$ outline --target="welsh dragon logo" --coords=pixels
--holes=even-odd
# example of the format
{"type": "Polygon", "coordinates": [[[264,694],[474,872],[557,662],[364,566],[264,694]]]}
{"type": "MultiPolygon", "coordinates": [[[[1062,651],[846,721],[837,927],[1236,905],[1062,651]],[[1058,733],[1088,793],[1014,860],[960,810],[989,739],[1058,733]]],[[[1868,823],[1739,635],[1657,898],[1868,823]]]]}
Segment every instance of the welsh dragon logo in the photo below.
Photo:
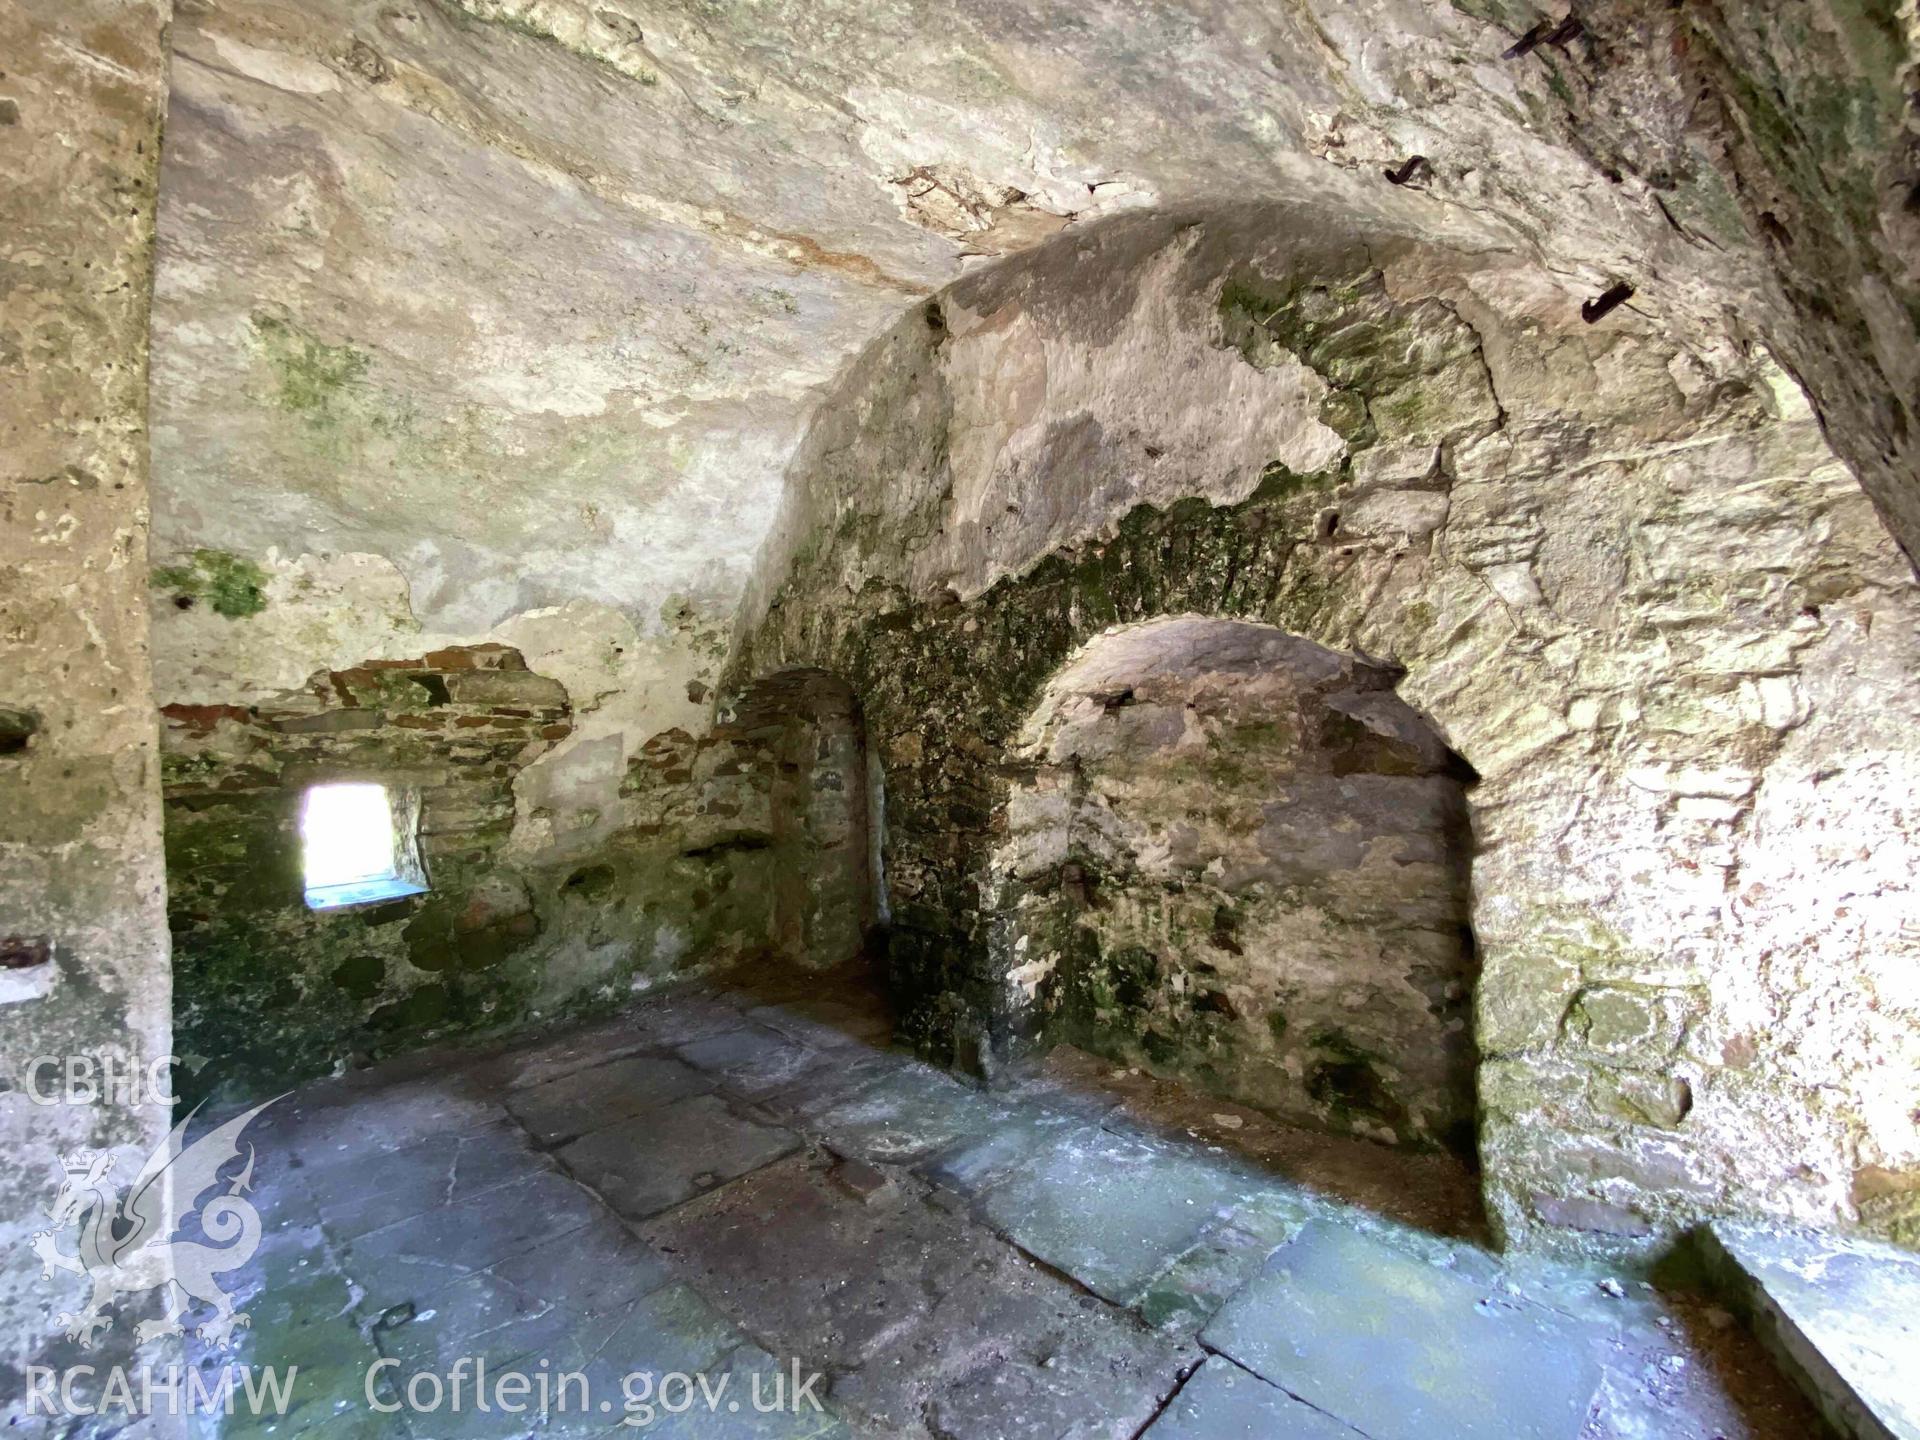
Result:
{"type": "Polygon", "coordinates": [[[235,1327],[249,1324],[215,1277],[244,1265],[256,1251],[262,1233],[259,1213],[243,1195],[252,1185],[254,1147],[240,1138],[247,1125],[274,1101],[267,1101],[187,1144],[186,1131],[198,1108],[179,1123],[146,1160],[124,1196],[113,1182],[114,1154],[82,1152],[63,1158],[59,1191],[47,1212],[56,1227],[36,1233],[31,1242],[48,1279],[58,1271],[86,1276],[94,1287],[86,1310],[56,1317],[69,1338],[89,1347],[114,1323],[106,1311],[117,1299],[166,1286],[165,1319],[142,1322],[136,1329],[136,1344],[185,1333],[180,1318],[194,1300],[213,1306],[215,1314],[194,1332],[200,1338],[221,1346],[231,1345],[235,1327]],[[200,1206],[200,1198],[222,1182],[220,1173],[243,1154],[246,1162],[219,1193],[200,1206]],[[211,1243],[178,1237],[181,1225],[197,1209],[200,1231],[211,1243]],[[57,1238],[69,1226],[77,1226],[77,1251],[63,1253],[57,1238]]]}

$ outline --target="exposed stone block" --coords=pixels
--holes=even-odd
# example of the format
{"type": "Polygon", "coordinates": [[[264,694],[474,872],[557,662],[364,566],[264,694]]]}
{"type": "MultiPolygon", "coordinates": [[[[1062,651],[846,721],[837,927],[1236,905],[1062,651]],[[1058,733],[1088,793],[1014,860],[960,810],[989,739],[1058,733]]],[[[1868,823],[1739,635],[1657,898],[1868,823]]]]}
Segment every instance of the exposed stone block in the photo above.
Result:
{"type": "Polygon", "coordinates": [[[535,708],[561,708],[569,704],[566,689],[558,681],[524,670],[499,669],[452,672],[447,677],[448,690],[453,703],[461,705],[517,705],[535,708]]]}
{"type": "Polygon", "coordinates": [[[379,711],[360,709],[340,709],[307,716],[299,716],[276,722],[275,728],[283,733],[293,735],[328,735],[377,729],[385,724],[386,717],[379,711]]]}
{"type": "Polygon", "coordinates": [[[1582,1196],[1557,1196],[1537,1192],[1532,1198],[1533,1208],[1541,1220],[1552,1226],[1621,1238],[1640,1238],[1652,1235],[1652,1227],[1646,1218],[1625,1207],[1582,1196]]]}

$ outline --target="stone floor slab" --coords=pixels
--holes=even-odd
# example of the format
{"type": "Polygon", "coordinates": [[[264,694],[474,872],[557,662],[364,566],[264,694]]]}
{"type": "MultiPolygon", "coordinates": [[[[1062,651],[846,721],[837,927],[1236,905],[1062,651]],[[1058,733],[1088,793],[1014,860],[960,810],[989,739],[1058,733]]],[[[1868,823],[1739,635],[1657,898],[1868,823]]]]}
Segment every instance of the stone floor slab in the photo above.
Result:
{"type": "Polygon", "coordinates": [[[1086,1129],[1085,1122],[1071,1115],[1032,1106],[1014,1106],[1003,1121],[985,1134],[967,1134],[918,1165],[919,1172],[935,1184],[963,1196],[974,1197],[1010,1178],[1069,1135],[1086,1129]]]}
{"type": "Polygon", "coordinates": [[[506,1103],[510,1112],[539,1144],[552,1147],[711,1088],[708,1078],[676,1059],[653,1056],[633,1056],[573,1072],[562,1078],[518,1091],[506,1103]]]}
{"type": "Polygon", "coordinates": [[[1323,1414],[1249,1372],[1217,1356],[1211,1357],[1194,1373],[1154,1423],[1144,1433],[1140,1440],[1363,1440],[1352,1428],[1323,1414]]]}
{"type": "Polygon", "coordinates": [[[923,1416],[937,1409],[936,1433],[958,1437],[1029,1434],[1131,1435],[1149,1418],[1195,1352],[1159,1338],[1032,1263],[967,1217],[928,1205],[909,1178],[865,1203],[835,1185],[827,1164],[797,1155],[677,1210],[645,1228],[647,1236],[682,1264],[693,1282],[776,1350],[835,1370],[833,1398],[849,1418],[882,1434],[912,1433],[923,1416]],[[1089,1416],[1101,1427],[1080,1433],[1072,1427],[1089,1416]]]}
{"type": "Polygon", "coordinates": [[[261,1116],[259,1198],[267,1232],[254,1258],[226,1283],[261,1320],[239,1353],[266,1363],[260,1339],[308,1358],[336,1408],[311,1405],[274,1440],[602,1440],[637,1435],[950,1440],[1249,1433],[1281,1435],[1268,1384],[1202,1352],[1199,1333],[1271,1371],[1300,1366],[1313,1384],[1417,1376],[1435,1348],[1484,1393],[1499,1430],[1450,1428],[1451,1415],[1410,1431],[1402,1402],[1369,1440],[1534,1433],[1500,1413],[1587,1364],[1589,1332],[1602,1334],[1605,1371],[1591,1433],[1614,1440],[1808,1440],[1819,1421],[1730,1317],[1647,1288],[1497,1259],[1428,1219],[1452,1205],[1380,1197],[1422,1188],[1430,1171],[1357,1141],[1334,1153],[1141,1075],[1075,1056],[1025,1091],[980,1093],[879,1044],[886,1027],[870,1003],[820,1008],[819,976],[759,977],[748,996],[683,989],[591,1027],[414,1056],[304,1090],[261,1116]],[[462,1356],[516,1369],[591,1368],[613,1408],[547,1415],[380,1416],[353,1397],[376,1355],[444,1373],[462,1356]],[[637,1368],[767,1373],[795,1357],[828,1373],[827,1415],[691,1410],[638,1431],[619,1426],[620,1380],[637,1368]],[[581,1103],[611,1092],[622,1117],[548,1155],[504,1107],[509,1103],[564,1135],[581,1103]],[[1347,1246],[1321,1283],[1273,1279],[1281,1256],[1310,1278],[1311,1220],[1341,1232],[1347,1246]],[[1483,1373],[1505,1343],[1526,1363],[1483,1373]],[[1379,1251],[1441,1294],[1421,1296],[1379,1251]]]}
{"type": "Polygon", "coordinates": [[[1232,1296],[1259,1274],[1278,1242],[1271,1237],[1241,1228],[1229,1221],[1204,1230],[1195,1245],[1150,1283],[1133,1307],[1149,1326],[1178,1333],[1197,1333],[1232,1296]]]}
{"type": "Polygon", "coordinates": [[[246,1132],[264,1156],[295,1140],[309,1163],[342,1162],[409,1147],[428,1140],[496,1125],[504,1116],[500,1105],[489,1095],[439,1077],[383,1083],[380,1072],[360,1072],[324,1081],[290,1094],[261,1115],[246,1132]]]}
{"type": "Polygon", "coordinates": [[[243,1385],[235,1379],[236,1415],[226,1418],[221,1433],[234,1438],[303,1434],[353,1418],[354,1428],[370,1433],[387,1430],[386,1421],[370,1410],[364,1394],[365,1377],[379,1354],[351,1318],[351,1291],[341,1275],[315,1273],[267,1285],[248,1305],[249,1326],[236,1332],[235,1351],[220,1352],[198,1343],[190,1343],[186,1351],[198,1366],[219,1366],[235,1361],[254,1368],[274,1367],[283,1377],[292,1376],[285,1412],[249,1413],[243,1385]]]}
{"type": "Polygon", "coordinates": [[[1346,1422],[1375,1440],[1575,1440],[1582,1432],[1601,1376],[1592,1333],[1569,1318],[1536,1306],[1491,1298],[1490,1287],[1400,1252],[1357,1230],[1316,1221],[1271,1256],[1262,1274],[1231,1300],[1202,1333],[1203,1343],[1310,1404],[1346,1422]]]}
{"type": "Polygon", "coordinates": [[[1156,1277],[1191,1247],[1202,1230],[1227,1214],[1248,1195],[1244,1182],[1202,1158],[1088,1126],[1068,1133],[1051,1149],[986,1193],[981,1208],[989,1223],[1027,1251],[1067,1273],[1113,1304],[1131,1305],[1156,1277]]]}
{"type": "Polygon", "coordinates": [[[443,1370],[461,1356],[484,1359],[497,1366],[561,1347],[580,1324],[612,1315],[643,1295],[672,1281],[665,1262],[610,1216],[601,1211],[587,1225],[434,1291],[426,1302],[372,1328],[383,1353],[400,1358],[407,1367],[443,1370]]]}
{"type": "Polygon", "coordinates": [[[617,1213],[630,1219],[645,1219],[725,1181],[761,1167],[798,1147],[800,1139],[789,1130],[743,1118],[717,1096],[703,1095],[661,1108],[583,1137],[557,1152],[562,1165],[600,1196],[617,1213]]]}
{"type": "Polygon", "coordinates": [[[562,1175],[547,1172],[489,1190],[471,1200],[430,1211],[346,1242],[342,1265],[363,1292],[362,1310],[370,1316],[411,1300],[418,1307],[443,1286],[589,1224],[597,1213],[592,1196],[562,1175]]]}
{"type": "Polygon", "coordinates": [[[833,1183],[828,1165],[814,1157],[796,1155],[664,1216],[642,1230],[648,1241],[676,1258],[703,1289],[736,1315],[755,1317],[757,1334],[794,1353],[840,1369],[854,1368],[903,1331],[924,1323],[925,1309],[912,1300],[958,1285],[980,1254],[981,1236],[969,1234],[963,1222],[899,1192],[866,1205],[833,1183]]]}
{"type": "Polygon", "coordinates": [[[679,1059],[708,1074],[730,1092],[756,1099],[795,1084],[811,1067],[829,1062],[828,1053],[803,1044],[766,1027],[753,1025],[704,1037],[678,1048],[679,1059]]]}
{"type": "Polygon", "coordinates": [[[1709,1256],[1734,1305],[1752,1317],[1757,1331],[1832,1426],[1857,1440],[1920,1440],[1920,1256],[1880,1243],[1777,1228],[1720,1222],[1710,1227],[1709,1256]]]}
{"type": "Polygon", "coordinates": [[[870,1004],[858,1005],[828,998],[795,1000],[752,1007],[747,1010],[748,1017],[809,1045],[822,1048],[852,1047],[872,1049],[887,1045],[893,1027],[883,1011],[870,1004]]]}
{"type": "Polygon", "coordinates": [[[1036,1292],[989,1308],[1003,1344],[989,1348],[981,1363],[933,1393],[924,1412],[932,1434],[957,1440],[998,1440],[1008,1436],[1043,1435],[1059,1440],[1131,1440],[1160,1407],[1195,1356],[1149,1338],[1142,1329],[1104,1309],[1088,1307],[1062,1293],[1036,1292]]]}
{"type": "Polygon", "coordinates": [[[1012,1112],[976,1089],[921,1065],[906,1067],[832,1103],[808,1110],[808,1132],[819,1136],[838,1153],[878,1163],[909,1164],[968,1139],[982,1138],[1008,1122],[1012,1112]]]}
{"type": "Polygon", "coordinates": [[[507,1120],[484,1129],[432,1139],[379,1157],[377,1164],[340,1164],[305,1172],[327,1233],[343,1241],[442,1206],[472,1199],[496,1187],[553,1171],[553,1161],[531,1148],[521,1127],[507,1120]]]}

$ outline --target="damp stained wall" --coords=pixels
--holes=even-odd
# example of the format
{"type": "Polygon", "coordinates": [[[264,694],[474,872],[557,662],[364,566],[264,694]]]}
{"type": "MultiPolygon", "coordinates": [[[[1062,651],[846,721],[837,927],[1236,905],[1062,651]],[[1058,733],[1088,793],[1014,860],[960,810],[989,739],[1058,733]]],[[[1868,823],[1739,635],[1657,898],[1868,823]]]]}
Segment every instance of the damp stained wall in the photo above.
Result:
{"type": "MultiPolygon", "coordinates": [[[[116,1151],[123,1183],[168,1129],[168,1107],[124,1096],[95,1103],[33,1104],[27,1070],[37,1056],[151,1064],[170,1052],[171,999],[160,846],[159,772],[147,629],[147,405],[148,307],[169,6],[161,0],[22,0],[0,9],[0,296],[0,1057],[0,1131],[8,1161],[0,1187],[0,1386],[10,1424],[47,1425],[14,1417],[22,1365],[79,1358],[53,1321],[58,1312],[82,1310],[90,1286],[70,1273],[45,1280],[30,1244],[57,1189],[63,1153],[104,1148],[116,1151]]],[[[130,1318],[87,1360],[108,1365],[130,1344],[130,1318]]]]}
{"type": "MultiPolygon", "coordinates": [[[[889,850],[906,972],[925,983],[927,1035],[989,1055],[1027,1030],[977,918],[1004,737],[1089,627],[1193,603],[1271,619],[1343,649],[1360,633],[1413,660],[1420,704],[1440,719],[1458,681],[1495,759],[1651,730],[1632,873],[1741,849],[1750,821],[1797,830],[1847,797],[1763,804],[1776,758],[1820,776],[1838,740],[1796,749],[1804,714],[1844,728],[1853,684],[1886,698],[1857,771],[1874,836],[1906,827],[1889,809],[1904,772],[1901,592],[1816,419],[1911,548],[1912,456],[1902,437],[1912,372],[1910,20],[1833,5],[1784,22],[1774,8],[1600,4],[1577,44],[1505,57],[1534,12],[1502,3],[1176,9],[808,4],[688,15],[617,0],[318,1],[301,7],[236,0],[182,17],[160,231],[155,449],[159,577],[191,572],[211,595],[191,611],[154,590],[159,703],[243,708],[300,688],[309,676],[461,645],[507,644],[567,690],[575,730],[518,773],[504,862],[550,872],[570,905],[608,865],[676,877],[627,921],[548,929],[550,993],[600,1002],[700,957],[710,866],[748,864],[755,806],[709,733],[730,622],[789,490],[803,513],[764,554],[776,589],[797,553],[819,604],[789,608],[792,657],[848,673],[861,700],[905,715],[907,686],[979,663],[957,696],[873,743],[908,822],[889,850]],[[1249,281],[1221,346],[1216,305],[1170,256],[1161,279],[1087,299],[1077,340],[962,279],[952,325],[917,303],[990,260],[1053,244],[1042,272],[1135,210],[1188,217],[1227,197],[1272,203],[1276,236],[1344,214],[1348,230],[1432,247],[1340,262],[1325,291],[1354,325],[1294,307],[1249,281]],[[894,631],[855,664],[818,618],[891,606],[894,631]],[[1405,363],[1349,369],[1383,311],[1423,347],[1405,363]],[[1637,298],[1587,339],[1573,339],[1580,303],[1624,276],[1637,298]],[[1649,722],[1627,691],[1663,666],[1686,673],[1649,722]],[[1530,665],[1554,672],[1542,708],[1496,712],[1530,665]],[[951,506],[916,488],[932,457],[958,465],[951,506]],[[1474,275],[1424,304],[1426,255],[1474,275]],[[1633,575],[1635,631],[1614,633],[1617,575],[1633,575]],[[262,607],[211,602],[255,569],[262,607]],[[1730,776],[1702,761],[1732,734],[1744,748],[1730,776]],[[1410,187],[1382,175],[1417,152],[1430,172],[1410,187]],[[942,336],[970,358],[930,379],[942,336]],[[1307,546],[1329,508],[1342,540],[1307,546]],[[1773,361],[1806,378],[1818,416],[1773,361]],[[1126,360],[1117,406],[1099,393],[1126,360]]],[[[1834,945],[1858,945],[1880,1007],[1821,986],[1787,1026],[1818,1035],[1788,1087],[1804,1097],[1826,1055],[1871,1047],[1888,1066],[1786,1143],[1813,1158],[1780,1189],[1788,1213],[1905,1213],[1913,1155],[1896,1115],[1911,1045],[1888,878],[1861,878],[1876,904],[1814,923],[1823,977],[1834,945]]],[[[1635,1162],[1584,1154],[1577,1207],[1546,1180],[1505,1194],[1515,1227],[1546,1209],[1598,1231],[1641,1226],[1673,1144],[1610,1090],[1597,1101],[1635,1162]]],[[[1721,929],[1773,925],[1784,957],[1805,942],[1773,875],[1748,914],[1735,870],[1713,863],[1686,915],[1649,911],[1654,934],[1712,935],[1667,977],[1689,994],[1720,973],[1721,929]]],[[[1480,915],[1481,928],[1568,939],[1549,977],[1657,973],[1632,924],[1590,936],[1567,911],[1480,915]]],[[[1514,1054],[1610,1035],[1582,1012],[1520,1026],[1514,1054]]],[[[1711,1178],[1675,1215],[1772,1186],[1772,1160],[1711,1178]]],[[[1751,986],[1737,1032],[1780,1033],[1785,975],[1751,986]]],[[[786,661],[756,639],[746,678],[786,661]]],[[[1589,1109],[1583,1061],[1566,1105],[1589,1109]]]]}
{"type": "Polygon", "coordinates": [[[681,731],[653,737],[619,778],[618,814],[590,854],[516,845],[518,788],[531,767],[575,734],[574,712],[565,686],[530,669],[519,650],[498,644],[454,647],[317,674],[304,686],[247,706],[166,706],[166,842],[183,1098],[246,1099],[441,1038],[494,1031],[616,1005],[661,982],[765,953],[775,924],[762,856],[781,838],[781,753],[721,732],[701,742],[681,731]],[[306,904],[298,819],[307,787],[344,781],[381,783],[404,802],[424,869],[425,894],[318,911],[306,904]]]}
{"type": "Polygon", "coordinates": [[[1048,1035],[1303,1124],[1396,1144],[1475,1153],[1472,999],[1477,974],[1469,926],[1467,784],[1473,776],[1427,722],[1392,692],[1396,672],[1245,621],[1174,618],[1099,635],[1057,675],[1019,735],[1013,758],[1030,760],[1009,794],[1005,842],[992,867],[1007,877],[996,906],[1014,931],[1017,983],[1033,991],[1048,1035]]]}
{"type": "Polygon", "coordinates": [[[1920,1054],[1912,907],[1919,603],[1910,568],[1770,357],[1711,335],[1661,335],[1629,310],[1587,327],[1558,281],[1500,254],[1450,253],[1298,209],[1110,222],[966,281],[878,341],[823,410],[801,453],[736,662],[742,676],[805,663],[842,675],[860,696],[885,775],[892,967],[911,1031],[930,1053],[992,1069],[1042,1033],[999,902],[1015,738],[1060,667],[1105,627],[1183,613],[1255,619],[1331,648],[1404,666],[1400,691],[1476,770],[1471,922],[1483,965],[1475,1002],[1480,1153],[1493,1220],[1510,1240],[1600,1248],[1645,1243],[1712,1213],[1756,1214],[1912,1236],[1920,1141],[1910,1105],[1920,1054]],[[1218,418],[1213,446],[1194,413],[1218,418]]]}

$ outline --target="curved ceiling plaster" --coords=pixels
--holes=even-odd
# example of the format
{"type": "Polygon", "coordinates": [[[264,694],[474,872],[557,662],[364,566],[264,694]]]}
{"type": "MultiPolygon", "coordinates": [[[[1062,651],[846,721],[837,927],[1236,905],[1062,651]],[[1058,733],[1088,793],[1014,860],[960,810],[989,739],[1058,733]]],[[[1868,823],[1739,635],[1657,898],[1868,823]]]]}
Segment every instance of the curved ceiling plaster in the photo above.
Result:
{"type": "MultiPolygon", "coordinates": [[[[152,373],[154,560],[164,566],[206,546],[262,567],[266,610],[241,622],[153,597],[159,703],[250,703],[298,685],[312,672],[487,638],[535,648],[574,695],[579,730],[540,763],[584,817],[605,813],[620,767],[592,758],[672,727],[704,729],[728,631],[750,586],[781,566],[788,472],[822,398],[906,309],[1046,240],[1096,235],[1123,212],[1183,212],[1221,198],[1353,232],[1404,236],[1493,261],[1490,283],[1525,285],[1520,307],[1562,315],[1624,274],[1639,292],[1606,326],[1667,329],[1707,355],[1791,315],[1714,168],[1683,145],[1664,60],[1636,79],[1621,50],[1665,14],[1607,5],[1591,17],[1602,44],[1502,58],[1531,13],[1407,0],[1355,4],[899,3],[644,4],[626,0],[178,0],[159,224],[152,373]],[[1416,152],[1431,165],[1404,188],[1381,173],[1416,152]],[[1643,146],[1646,166],[1608,163],[1622,142],[1643,146]]],[[[968,282],[943,300],[956,351],[1049,386],[1048,409],[1128,416],[1160,394],[1166,454],[1125,473],[1076,472],[1083,493],[1058,494],[1060,468],[1010,516],[982,510],[1036,439],[1009,413],[955,442],[956,510],[916,580],[972,594],[1078,534],[1075,518],[1126,497],[1239,499],[1273,458],[1310,470],[1330,444],[1311,416],[1315,378],[1279,355],[1256,368],[1197,340],[1153,284],[1113,311],[1116,340],[1081,349],[971,300],[968,282]]]]}
{"type": "Polygon", "coordinates": [[[1668,222],[1675,200],[1630,175],[1613,184],[1559,132],[1552,99],[1579,65],[1564,52],[1503,60],[1511,29],[1417,0],[1334,6],[1063,4],[674,6],[534,0],[182,0],[163,181],[154,374],[157,555],[210,545],[244,554],[381,554],[398,566],[423,626],[475,634],[520,611],[583,599],[615,607],[652,633],[670,600],[724,615],[738,600],[778,504],[783,470],[823,385],[903,307],[990,258],[1118,210],[1225,196],[1312,203],[1369,225],[1471,249],[1534,250],[1577,298],[1629,273],[1676,327],[1712,323],[1753,286],[1739,254],[1668,222]],[[1423,185],[1395,188],[1380,169],[1414,151],[1434,157],[1423,185]]]}

